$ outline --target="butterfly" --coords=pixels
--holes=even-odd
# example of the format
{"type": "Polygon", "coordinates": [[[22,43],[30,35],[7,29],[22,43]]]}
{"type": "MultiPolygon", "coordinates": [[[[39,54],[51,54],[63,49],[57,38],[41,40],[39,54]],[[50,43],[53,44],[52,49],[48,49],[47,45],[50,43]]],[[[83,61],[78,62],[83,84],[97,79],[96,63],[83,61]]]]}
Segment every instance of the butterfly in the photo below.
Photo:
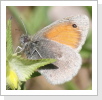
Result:
{"type": "Polygon", "coordinates": [[[78,72],[81,67],[82,61],[82,59],[79,53],[81,49],[84,44],[88,33],[89,27],[89,18],[85,15],[78,15],[76,16],[72,16],[68,17],[58,20],[47,26],[39,31],[33,36],[31,37],[26,34],[23,34],[20,38],[21,49],[20,52],[23,51],[26,55],[28,59],[38,59],[49,58],[53,58],[57,60],[57,61],[52,64],[50,64],[39,69],[38,72],[42,74],[51,84],[61,84],[65,82],[70,81],[73,77],[77,75],[78,72]]]}

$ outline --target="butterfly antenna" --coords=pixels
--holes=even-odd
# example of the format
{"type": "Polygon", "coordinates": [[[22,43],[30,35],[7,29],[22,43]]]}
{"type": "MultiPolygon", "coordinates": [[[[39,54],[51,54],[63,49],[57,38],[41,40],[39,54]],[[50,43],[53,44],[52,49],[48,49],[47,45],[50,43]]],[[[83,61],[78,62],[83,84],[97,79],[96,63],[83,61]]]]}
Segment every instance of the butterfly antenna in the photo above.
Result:
{"type": "Polygon", "coordinates": [[[22,23],[24,27],[24,28],[27,35],[27,31],[24,23],[21,17],[20,18],[22,23]]]}

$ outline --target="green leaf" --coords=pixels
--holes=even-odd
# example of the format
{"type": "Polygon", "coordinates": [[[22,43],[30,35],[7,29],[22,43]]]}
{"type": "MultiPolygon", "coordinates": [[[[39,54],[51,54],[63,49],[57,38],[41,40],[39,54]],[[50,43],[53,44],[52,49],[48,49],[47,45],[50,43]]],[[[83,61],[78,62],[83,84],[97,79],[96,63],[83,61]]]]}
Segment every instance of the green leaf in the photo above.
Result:
{"type": "Polygon", "coordinates": [[[7,54],[6,55],[7,57],[12,54],[13,54],[12,39],[11,32],[11,20],[10,18],[7,22],[6,37],[6,52],[7,54]]]}
{"type": "Polygon", "coordinates": [[[55,59],[46,59],[32,60],[25,59],[20,56],[13,55],[9,62],[10,65],[17,74],[19,78],[20,81],[25,81],[29,79],[32,74],[33,72],[34,74],[34,70],[35,71],[39,68],[45,65],[52,63],[56,61],[55,59]]]}
{"type": "Polygon", "coordinates": [[[10,55],[9,59],[6,60],[6,81],[7,87],[10,87],[8,88],[13,90],[17,89],[21,89],[21,87],[22,83],[27,81],[29,79],[36,76],[41,75],[35,71],[37,70],[37,69],[45,65],[52,63],[56,61],[55,59],[47,59],[31,60],[22,58],[21,56],[17,56],[17,54],[14,54],[10,55]]]}

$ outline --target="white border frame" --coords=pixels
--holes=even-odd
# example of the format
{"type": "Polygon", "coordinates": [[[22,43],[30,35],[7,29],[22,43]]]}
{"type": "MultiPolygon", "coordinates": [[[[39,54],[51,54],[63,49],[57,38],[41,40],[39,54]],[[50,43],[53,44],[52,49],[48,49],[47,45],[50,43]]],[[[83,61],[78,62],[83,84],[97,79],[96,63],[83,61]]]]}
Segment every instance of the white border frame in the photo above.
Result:
{"type": "Polygon", "coordinates": [[[4,96],[0,96],[0,100],[4,100],[4,96]]]}
{"type": "Polygon", "coordinates": [[[1,95],[97,95],[97,1],[1,1],[1,58],[2,56],[1,63],[1,95]],[[6,90],[6,62],[5,64],[6,60],[6,19],[5,21],[6,17],[6,6],[23,6],[21,5],[26,6],[92,6],[92,35],[93,33],[92,38],[92,90],[32,90],[34,91],[30,90],[6,90]]]}
{"type": "Polygon", "coordinates": [[[102,0],[98,0],[98,4],[102,4],[102,0]]]}

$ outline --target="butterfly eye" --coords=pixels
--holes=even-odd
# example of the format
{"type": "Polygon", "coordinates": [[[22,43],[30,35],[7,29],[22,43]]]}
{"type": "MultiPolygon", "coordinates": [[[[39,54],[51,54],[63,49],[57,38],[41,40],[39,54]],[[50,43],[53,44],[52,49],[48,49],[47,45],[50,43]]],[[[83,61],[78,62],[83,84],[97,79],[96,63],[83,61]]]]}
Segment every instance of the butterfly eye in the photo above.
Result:
{"type": "Polygon", "coordinates": [[[74,28],[77,28],[77,25],[76,24],[72,24],[73,29],[74,28]]]}
{"type": "Polygon", "coordinates": [[[26,42],[30,41],[30,40],[28,36],[25,36],[24,38],[24,42],[26,42]]]}

